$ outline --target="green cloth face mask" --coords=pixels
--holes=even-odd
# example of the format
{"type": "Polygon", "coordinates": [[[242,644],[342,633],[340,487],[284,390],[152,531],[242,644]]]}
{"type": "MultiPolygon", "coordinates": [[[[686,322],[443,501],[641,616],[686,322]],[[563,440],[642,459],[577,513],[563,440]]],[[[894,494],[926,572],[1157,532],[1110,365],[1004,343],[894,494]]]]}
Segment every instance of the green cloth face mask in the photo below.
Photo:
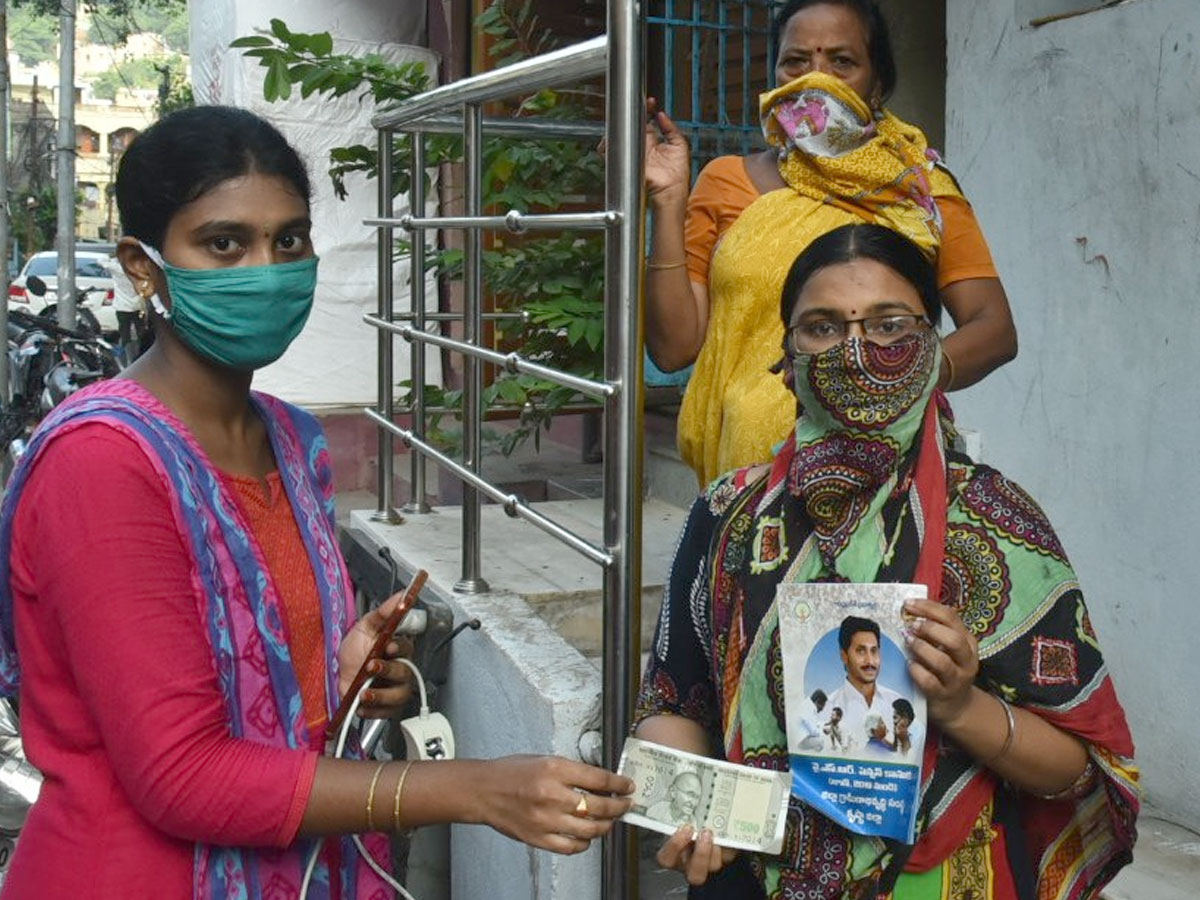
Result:
{"type": "Polygon", "coordinates": [[[317,278],[318,256],[280,264],[204,269],[186,269],[167,264],[157,250],[141,242],[142,249],[164,272],[172,304],[168,311],[156,295],[149,299],[160,316],[169,320],[181,341],[201,356],[229,368],[244,371],[258,369],[279,359],[303,328],[311,312],[317,278]]]}

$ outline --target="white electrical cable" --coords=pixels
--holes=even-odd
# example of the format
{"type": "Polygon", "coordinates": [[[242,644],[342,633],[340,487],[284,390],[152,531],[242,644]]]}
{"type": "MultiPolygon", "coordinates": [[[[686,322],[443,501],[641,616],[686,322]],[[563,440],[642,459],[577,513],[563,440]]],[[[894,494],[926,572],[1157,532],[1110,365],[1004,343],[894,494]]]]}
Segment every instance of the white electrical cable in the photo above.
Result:
{"type": "MultiPolygon", "coordinates": [[[[371,869],[405,900],[416,900],[411,894],[377,863],[362,843],[358,835],[351,835],[352,840],[364,860],[371,869]]],[[[341,758],[348,739],[348,735],[364,692],[374,684],[374,678],[368,678],[352,702],[339,733],[334,752],[334,758],[341,758]]],[[[300,889],[298,900],[306,900],[311,881],[319,855],[324,843],[324,838],[317,838],[316,843],[311,852],[307,861],[300,889]]],[[[419,670],[412,663],[405,659],[399,659],[413,671],[417,678],[423,712],[427,713],[425,684],[419,670]]]]}
{"type": "Polygon", "coordinates": [[[401,663],[408,667],[412,672],[416,679],[418,687],[420,700],[420,715],[423,717],[428,716],[429,710],[425,683],[421,673],[415,664],[406,658],[397,658],[392,661],[401,663]]]}

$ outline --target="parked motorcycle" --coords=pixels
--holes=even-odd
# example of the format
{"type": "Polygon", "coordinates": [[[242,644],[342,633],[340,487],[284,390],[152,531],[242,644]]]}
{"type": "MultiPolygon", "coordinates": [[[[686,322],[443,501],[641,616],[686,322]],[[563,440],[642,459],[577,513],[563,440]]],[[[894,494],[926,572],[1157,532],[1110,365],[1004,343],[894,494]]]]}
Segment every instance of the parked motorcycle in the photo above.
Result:
{"type": "MultiPolygon", "coordinates": [[[[10,363],[10,393],[0,410],[0,450],[4,451],[4,479],[24,450],[26,439],[38,422],[52,409],[82,387],[102,379],[115,376],[124,367],[119,352],[100,335],[90,310],[83,309],[78,320],[82,328],[68,329],[41,315],[36,316],[20,310],[9,309],[8,348],[10,363]]],[[[31,275],[26,286],[31,293],[42,294],[46,286],[39,278],[31,275]]]]}
{"type": "MultiPolygon", "coordinates": [[[[104,288],[80,288],[76,290],[76,320],[74,330],[90,336],[100,337],[102,333],[100,323],[92,310],[85,304],[92,293],[106,293],[104,288]]],[[[32,275],[27,278],[25,287],[28,292],[44,299],[51,290],[43,279],[36,275],[32,275]]],[[[57,324],[58,307],[56,303],[49,303],[37,315],[53,324],[57,324]]]]}
{"type": "Polygon", "coordinates": [[[28,814],[40,791],[43,775],[26,760],[21,741],[17,716],[8,699],[0,699],[0,885],[2,885],[18,836],[26,821],[28,814]]]}

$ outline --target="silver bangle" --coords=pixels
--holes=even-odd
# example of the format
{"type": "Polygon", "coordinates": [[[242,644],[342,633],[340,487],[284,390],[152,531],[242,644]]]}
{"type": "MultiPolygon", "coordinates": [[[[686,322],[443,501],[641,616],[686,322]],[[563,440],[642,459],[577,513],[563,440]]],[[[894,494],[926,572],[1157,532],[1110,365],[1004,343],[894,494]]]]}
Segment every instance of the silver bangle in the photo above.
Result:
{"type": "Polygon", "coordinates": [[[1010,750],[1014,741],[1016,730],[1016,722],[1012,707],[1008,702],[998,695],[991,695],[1000,703],[1004,710],[1006,716],[1007,732],[1002,746],[998,752],[983,763],[990,768],[1004,758],[1010,750]]]}

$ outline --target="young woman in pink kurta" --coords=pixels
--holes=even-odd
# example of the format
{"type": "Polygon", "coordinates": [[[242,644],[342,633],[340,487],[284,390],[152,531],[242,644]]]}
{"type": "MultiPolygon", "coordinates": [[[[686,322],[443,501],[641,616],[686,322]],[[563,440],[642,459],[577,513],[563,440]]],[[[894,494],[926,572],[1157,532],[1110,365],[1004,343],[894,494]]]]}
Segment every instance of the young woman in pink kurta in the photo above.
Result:
{"type": "MultiPolygon", "coordinates": [[[[0,520],[0,688],[19,695],[27,754],[46,779],[18,845],[3,898],[295,898],[316,838],[369,832],[368,849],[386,863],[385,833],[433,822],[482,823],[537,847],[565,853],[582,851],[628,808],[629,780],[565,758],[532,757],[423,763],[334,760],[322,754],[325,728],[398,596],[355,623],[353,591],[337,548],[328,450],[315,418],[250,388],[253,370],[279,357],[307,319],[315,284],[307,176],[295,152],[271,125],[242,110],[205,106],[170,115],[139,136],[123,157],[116,187],[124,232],[117,252],[131,281],[155,310],[155,345],[119,378],[81,391],[44,421],[7,488],[0,520]]],[[[308,897],[366,900],[389,895],[347,840],[328,840],[308,897]]],[[[402,663],[373,662],[378,683],[363,699],[364,715],[391,716],[409,697],[402,663]]]]}

